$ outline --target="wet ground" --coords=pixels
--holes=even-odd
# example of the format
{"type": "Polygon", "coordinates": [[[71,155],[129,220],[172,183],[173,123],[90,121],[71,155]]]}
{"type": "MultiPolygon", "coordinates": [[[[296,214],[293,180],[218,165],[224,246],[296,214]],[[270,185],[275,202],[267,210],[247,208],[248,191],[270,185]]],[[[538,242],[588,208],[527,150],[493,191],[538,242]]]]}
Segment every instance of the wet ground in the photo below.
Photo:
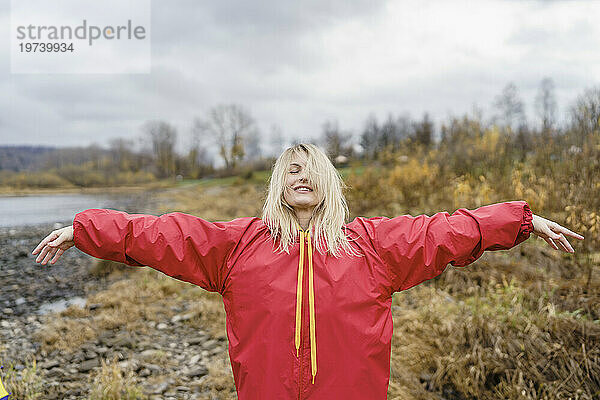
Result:
{"type": "MultiPolygon", "coordinates": [[[[60,260],[54,265],[42,265],[35,263],[35,257],[31,253],[40,241],[53,230],[72,223],[72,219],[58,222],[33,225],[0,228],[0,319],[5,320],[15,316],[28,315],[57,310],[56,306],[52,307],[53,303],[84,297],[89,290],[98,290],[99,282],[89,275],[90,258],[74,247],[63,254],[60,260]]],[[[146,208],[146,195],[142,193],[117,199],[110,207],[129,212],[140,212],[146,208]]]]}

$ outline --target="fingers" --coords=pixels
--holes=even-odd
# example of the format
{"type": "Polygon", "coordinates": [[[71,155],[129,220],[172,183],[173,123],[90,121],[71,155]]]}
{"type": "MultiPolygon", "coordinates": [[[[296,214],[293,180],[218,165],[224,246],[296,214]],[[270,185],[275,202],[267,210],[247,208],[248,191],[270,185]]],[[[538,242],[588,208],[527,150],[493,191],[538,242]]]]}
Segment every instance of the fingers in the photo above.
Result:
{"type": "Polygon", "coordinates": [[[562,250],[568,253],[574,253],[574,250],[570,243],[563,234],[558,235],[551,232],[544,235],[544,240],[552,247],[556,250],[562,250]]]}
{"type": "Polygon", "coordinates": [[[566,241],[566,239],[563,240],[564,236],[560,235],[556,235],[558,236],[553,236],[549,238],[553,243],[556,250],[562,250],[566,252],[572,252],[568,249],[570,248],[570,244],[565,245],[564,241],[566,241]]]}
{"type": "Polygon", "coordinates": [[[581,235],[571,231],[571,230],[568,229],[557,224],[557,227],[556,227],[559,232],[577,239],[582,240],[585,238],[581,235]]]}
{"type": "Polygon", "coordinates": [[[50,246],[46,245],[45,245],[42,249],[35,261],[35,262],[40,263],[46,256],[51,250],[56,249],[50,246]]]}
{"type": "MultiPolygon", "coordinates": [[[[557,243],[561,250],[566,251],[564,252],[570,253],[574,252],[568,242],[565,243],[562,238],[561,239],[555,242],[556,243],[557,243]]],[[[566,242],[566,239],[565,240],[566,242]]]]}
{"type": "Polygon", "coordinates": [[[55,255],[50,262],[51,264],[55,264],[56,262],[65,251],[65,250],[58,248],[58,249],[55,255]]]}
{"type": "Polygon", "coordinates": [[[55,239],[59,236],[56,232],[52,232],[41,241],[38,245],[33,251],[32,254],[34,255],[40,252],[44,247],[47,244],[51,241],[55,239]]]}
{"type": "Polygon", "coordinates": [[[56,247],[52,248],[52,246],[43,259],[44,260],[40,263],[43,265],[46,265],[51,258],[56,254],[59,249],[59,248],[56,247]]]}
{"type": "Polygon", "coordinates": [[[551,223],[553,224],[549,224],[549,229],[554,236],[550,236],[554,238],[558,236],[556,239],[564,250],[569,253],[574,253],[574,250],[570,243],[564,235],[568,235],[581,240],[584,237],[556,223],[551,223]]]}
{"type": "Polygon", "coordinates": [[[561,233],[565,235],[567,235],[580,240],[583,240],[584,238],[583,236],[568,229],[555,222],[551,221],[548,221],[547,226],[553,231],[557,233],[561,233]]]}
{"type": "Polygon", "coordinates": [[[573,253],[574,253],[574,250],[570,243],[562,233],[560,234],[561,238],[559,241],[559,242],[566,252],[573,253]]]}
{"type": "Polygon", "coordinates": [[[58,245],[54,244],[51,242],[44,246],[40,253],[36,259],[35,262],[37,262],[45,265],[52,256],[56,253],[59,248],[58,245]]]}
{"type": "Polygon", "coordinates": [[[41,263],[42,265],[46,265],[49,261],[51,265],[56,263],[56,262],[61,256],[65,251],[65,250],[58,247],[54,247],[48,252],[41,263]]]}
{"type": "Polygon", "coordinates": [[[46,245],[42,250],[36,259],[35,262],[45,265],[50,261],[51,265],[55,263],[66,250],[56,246],[46,245]]]}
{"type": "Polygon", "coordinates": [[[557,250],[559,250],[558,248],[552,239],[548,237],[545,237],[544,240],[552,247],[557,250]]]}

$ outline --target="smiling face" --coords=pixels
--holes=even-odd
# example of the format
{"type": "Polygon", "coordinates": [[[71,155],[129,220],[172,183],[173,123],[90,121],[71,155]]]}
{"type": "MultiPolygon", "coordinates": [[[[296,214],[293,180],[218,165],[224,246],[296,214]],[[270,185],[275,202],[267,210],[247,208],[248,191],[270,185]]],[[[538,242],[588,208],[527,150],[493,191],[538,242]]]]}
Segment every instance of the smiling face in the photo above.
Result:
{"type": "Polygon", "coordinates": [[[289,205],[295,210],[307,210],[311,212],[319,203],[319,199],[315,188],[309,183],[308,175],[306,169],[306,158],[298,155],[294,155],[288,166],[285,177],[285,185],[284,198],[289,205]]]}
{"type": "Polygon", "coordinates": [[[273,239],[279,242],[277,250],[287,252],[299,236],[299,228],[310,233],[315,240],[315,248],[324,255],[329,252],[336,257],[343,251],[355,255],[359,255],[349,242],[344,225],[349,213],[343,190],[346,187],[340,175],[323,150],[311,143],[301,143],[290,147],[283,151],[274,163],[263,208],[262,219],[268,227],[273,239]]]}

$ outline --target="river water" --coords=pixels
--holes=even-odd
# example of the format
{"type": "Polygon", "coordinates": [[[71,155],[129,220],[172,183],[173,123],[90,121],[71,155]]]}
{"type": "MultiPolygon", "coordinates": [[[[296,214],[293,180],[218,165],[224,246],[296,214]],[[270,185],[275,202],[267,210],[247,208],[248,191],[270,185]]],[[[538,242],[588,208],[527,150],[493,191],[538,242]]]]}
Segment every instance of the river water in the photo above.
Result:
{"type": "Polygon", "coordinates": [[[0,197],[0,227],[34,225],[45,223],[63,223],[72,221],[76,213],[91,208],[110,208],[116,204],[121,203],[125,195],[101,195],[79,194],[56,194],[50,195],[10,196],[4,197],[0,197]]]}

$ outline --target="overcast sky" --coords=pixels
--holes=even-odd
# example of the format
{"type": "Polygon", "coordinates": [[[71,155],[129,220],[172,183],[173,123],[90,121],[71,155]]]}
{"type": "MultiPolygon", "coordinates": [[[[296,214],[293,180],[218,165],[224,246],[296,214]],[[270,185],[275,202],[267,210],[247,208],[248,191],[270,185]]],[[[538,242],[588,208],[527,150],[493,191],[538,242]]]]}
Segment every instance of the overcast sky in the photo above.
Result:
{"type": "Polygon", "coordinates": [[[396,115],[406,112],[419,119],[426,110],[438,121],[468,112],[476,105],[489,117],[493,100],[508,82],[515,82],[524,101],[530,121],[535,116],[533,102],[541,78],[553,78],[560,112],[564,114],[577,95],[600,82],[600,1],[550,1],[358,0],[262,1],[186,0],[153,1],[151,30],[152,72],[148,74],[11,74],[9,54],[10,1],[0,0],[0,97],[0,145],[15,144],[70,146],[107,143],[112,137],[138,138],[144,121],[162,119],[176,125],[184,147],[194,117],[205,115],[211,106],[221,103],[238,103],[249,109],[267,138],[272,125],[280,126],[286,138],[310,138],[318,135],[325,120],[338,119],[341,128],[359,134],[369,113],[382,119],[389,113],[396,115]]]}

